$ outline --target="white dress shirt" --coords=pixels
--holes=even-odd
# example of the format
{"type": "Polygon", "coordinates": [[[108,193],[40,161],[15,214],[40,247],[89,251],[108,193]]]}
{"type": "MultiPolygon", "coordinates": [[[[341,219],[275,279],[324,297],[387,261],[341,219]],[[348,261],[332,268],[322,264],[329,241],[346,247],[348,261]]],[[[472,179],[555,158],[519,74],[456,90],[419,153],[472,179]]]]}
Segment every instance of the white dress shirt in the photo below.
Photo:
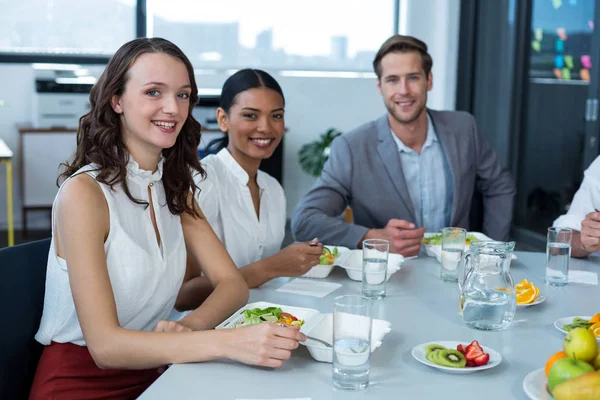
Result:
{"type": "Polygon", "coordinates": [[[580,187],[575,194],[568,212],[555,220],[553,224],[554,227],[561,227],[570,228],[574,230],[581,231],[582,226],[581,224],[587,214],[595,211],[600,208],[600,156],[598,156],[584,172],[584,178],[580,187]]]}
{"type": "Polygon", "coordinates": [[[208,222],[224,245],[238,268],[245,266],[280,252],[285,233],[286,213],[286,201],[283,189],[276,179],[259,169],[257,176],[257,182],[260,189],[260,201],[259,216],[257,216],[248,185],[249,176],[226,149],[222,149],[218,154],[202,158],[201,163],[207,175],[203,181],[198,174],[194,179],[200,190],[195,197],[208,222]]]}
{"type": "Polygon", "coordinates": [[[398,148],[404,176],[413,205],[416,218],[416,227],[425,227],[427,232],[438,232],[450,224],[453,199],[453,188],[452,177],[448,163],[441,144],[434,127],[431,118],[427,114],[428,127],[425,141],[420,154],[408,147],[390,130],[392,136],[398,148]]]}

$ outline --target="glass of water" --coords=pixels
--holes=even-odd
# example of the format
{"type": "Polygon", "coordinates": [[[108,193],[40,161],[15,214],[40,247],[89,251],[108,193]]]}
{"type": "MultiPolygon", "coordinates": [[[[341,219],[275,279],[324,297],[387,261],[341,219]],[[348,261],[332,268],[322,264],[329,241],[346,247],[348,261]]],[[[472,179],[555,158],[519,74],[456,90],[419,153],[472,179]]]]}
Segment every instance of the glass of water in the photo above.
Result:
{"type": "Polygon", "coordinates": [[[462,228],[452,227],[447,227],[442,229],[442,243],[441,266],[441,272],[440,276],[443,281],[450,282],[458,282],[458,267],[461,261],[465,247],[466,239],[466,230],[462,228]]]}
{"type": "Polygon", "coordinates": [[[386,291],[387,271],[389,248],[389,241],[381,239],[368,239],[363,241],[362,289],[362,294],[368,298],[379,299],[385,297],[386,291]]]}
{"type": "Polygon", "coordinates": [[[365,389],[369,383],[370,359],[372,321],[371,316],[371,299],[361,296],[341,296],[334,299],[333,310],[333,353],[332,380],[333,386],[340,389],[351,390],[365,389]]]}
{"type": "Polygon", "coordinates": [[[553,227],[548,228],[547,238],[546,261],[546,283],[552,286],[565,286],[568,282],[568,276],[569,262],[571,251],[572,230],[567,228],[553,227]]]}

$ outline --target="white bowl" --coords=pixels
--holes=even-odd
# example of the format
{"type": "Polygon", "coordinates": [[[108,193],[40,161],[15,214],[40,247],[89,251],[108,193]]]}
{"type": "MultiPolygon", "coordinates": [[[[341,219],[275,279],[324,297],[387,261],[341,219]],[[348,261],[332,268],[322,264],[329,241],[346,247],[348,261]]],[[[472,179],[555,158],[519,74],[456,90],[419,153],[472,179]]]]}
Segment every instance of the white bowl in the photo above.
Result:
{"type": "Polygon", "coordinates": [[[530,373],[524,378],[522,386],[525,392],[529,399],[534,400],[551,400],[555,398],[550,394],[547,384],[547,379],[544,368],[540,368],[530,373]]]}
{"type": "Polygon", "coordinates": [[[349,249],[345,247],[340,246],[324,245],[330,249],[337,247],[339,253],[338,257],[332,265],[318,265],[314,267],[302,276],[308,278],[316,278],[320,279],[328,277],[331,272],[334,268],[340,262],[337,260],[344,260],[348,255],[349,249]]]}
{"type": "MultiPolygon", "coordinates": [[[[304,331],[307,335],[323,340],[328,343],[333,344],[333,314],[322,314],[323,318],[309,330],[304,331]]],[[[300,344],[306,346],[313,358],[318,361],[331,363],[333,358],[333,349],[318,342],[308,339],[300,344]]],[[[371,346],[371,352],[380,347],[384,336],[391,331],[391,323],[384,320],[372,319],[371,346]]]]}
{"type": "MultiPolygon", "coordinates": [[[[350,250],[347,257],[340,261],[339,265],[345,269],[350,279],[357,281],[362,281],[362,250],[350,250]]],[[[388,258],[387,280],[389,280],[392,274],[401,269],[401,265],[404,261],[404,258],[401,254],[389,253],[388,258]]]]}
{"type": "Polygon", "coordinates": [[[287,312],[304,321],[304,323],[300,330],[303,332],[310,330],[320,321],[320,312],[314,309],[297,307],[259,301],[261,302],[249,303],[237,311],[231,316],[216,327],[215,329],[229,329],[234,328],[244,320],[243,311],[249,309],[260,308],[262,309],[270,307],[277,307],[281,308],[282,312],[287,312]]]}
{"type": "MultiPolygon", "coordinates": [[[[577,317],[584,319],[589,320],[593,317],[591,316],[569,316],[571,317],[566,317],[560,318],[554,321],[554,325],[556,329],[560,331],[566,335],[569,332],[562,328],[566,325],[573,323],[573,319],[577,317]]],[[[600,344],[600,337],[596,337],[596,341],[600,344]]]]}

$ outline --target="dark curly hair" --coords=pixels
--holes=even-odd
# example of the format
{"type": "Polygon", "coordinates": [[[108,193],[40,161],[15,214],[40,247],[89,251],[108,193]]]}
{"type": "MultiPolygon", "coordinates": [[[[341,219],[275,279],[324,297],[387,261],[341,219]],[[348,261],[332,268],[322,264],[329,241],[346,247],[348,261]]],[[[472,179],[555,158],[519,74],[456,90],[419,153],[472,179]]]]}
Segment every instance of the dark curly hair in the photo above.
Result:
{"type": "Polygon", "coordinates": [[[163,150],[164,163],[162,179],[165,191],[167,204],[171,213],[177,215],[186,212],[196,217],[200,216],[188,198],[191,189],[193,196],[198,189],[194,183],[193,174],[198,173],[204,177],[205,173],[200,164],[197,154],[201,133],[201,124],[192,117],[192,110],[198,100],[198,94],[193,68],[189,60],[177,46],[169,41],[161,38],[138,38],[127,43],[118,49],[91,90],[90,97],[90,111],[80,118],[77,136],[77,148],[71,160],[60,165],[65,169],[57,178],[57,184],[72,175],[82,167],[92,163],[97,165],[99,173],[96,178],[99,182],[109,185],[113,190],[115,185],[121,184],[126,194],[134,203],[148,206],[147,202],[136,199],[132,196],[127,184],[126,177],[129,154],[124,144],[120,127],[120,118],[111,105],[111,98],[124,94],[129,69],[140,55],[147,53],[164,53],[182,61],[188,72],[191,89],[189,105],[189,113],[173,147],[163,150]]]}

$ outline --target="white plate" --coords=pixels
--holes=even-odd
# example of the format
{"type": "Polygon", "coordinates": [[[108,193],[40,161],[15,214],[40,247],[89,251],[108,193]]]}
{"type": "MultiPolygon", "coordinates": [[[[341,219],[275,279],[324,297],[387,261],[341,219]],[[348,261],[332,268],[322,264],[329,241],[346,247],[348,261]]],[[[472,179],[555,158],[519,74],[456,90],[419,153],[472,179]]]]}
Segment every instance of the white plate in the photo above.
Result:
{"type": "MultiPolygon", "coordinates": [[[[562,333],[566,334],[569,332],[567,331],[562,328],[566,325],[573,323],[573,318],[577,317],[588,320],[592,318],[591,316],[573,316],[569,317],[565,317],[557,319],[554,323],[555,328],[562,332],[562,333]]],[[[596,341],[600,343],[600,337],[596,337],[596,341]]]]}
{"type": "Polygon", "coordinates": [[[544,368],[540,368],[531,372],[524,378],[522,386],[525,392],[529,399],[534,400],[551,400],[555,398],[548,392],[547,383],[547,379],[544,368]]]}
{"type": "Polygon", "coordinates": [[[331,250],[337,247],[339,253],[338,257],[332,265],[318,265],[314,267],[302,276],[308,278],[316,278],[320,279],[328,277],[331,272],[335,266],[339,264],[339,260],[343,260],[348,257],[348,252],[350,251],[348,248],[340,246],[324,245],[331,250]]]}
{"type": "MultiPolygon", "coordinates": [[[[308,331],[303,332],[308,335],[325,341],[332,344],[333,340],[333,314],[323,314],[323,318],[308,331]]],[[[384,320],[372,319],[371,344],[371,353],[381,346],[384,336],[391,331],[391,323],[384,320]]],[[[318,361],[331,363],[333,356],[332,348],[326,346],[316,341],[308,339],[304,342],[301,342],[302,345],[306,346],[313,358],[318,361]]]]}
{"type": "Polygon", "coordinates": [[[304,320],[304,323],[300,330],[303,332],[313,329],[314,326],[319,323],[322,316],[318,311],[314,309],[297,307],[271,303],[262,301],[248,304],[237,311],[231,316],[216,327],[215,329],[229,329],[234,328],[239,323],[243,321],[243,311],[247,309],[275,307],[281,308],[282,312],[286,312],[291,314],[300,319],[304,320]]]}
{"type": "Polygon", "coordinates": [[[539,296],[531,303],[527,304],[517,304],[517,308],[523,308],[536,305],[542,303],[546,300],[545,296],[541,295],[537,295],[539,296]]]}
{"type": "MultiPolygon", "coordinates": [[[[350,250],[344,258],[340,257],[339,266],[345,269],[350,279],[357,281],[362,281],[362,250],[350,250]]],[[[401,269],[401,265],[404,261],[404,258],[401,254],[389,253],[388,258],[387,280],[389,280],[392,274],[393,274],[401,269]]]]}
{"type": "Polygon", "coordinates": [[[412,350],[412,356],[418,361],[424,364],[448,373],[457,374],[467,374],[492,368],[497,366],[501,363],[502,359],[501,355],[496,351],[488,347],[481,345],[484,352],[490,355],[489,361],[486,365],[475,367],[456,368],[443,366],[432,363],[426,359],[426,346],[433,344],[437,344],[445,347],[449,349],[456,349],[458,344],[467,345],[472,342],[443,341],[434,341],[425,343],[415,346],[412,350]]]}
{"type": "MultiPolygon", "coordinates": [[[[431,257],[435,257],[441,264],[441,245],[423,245],[425,249],[426,255],[431,257]]],[[[479,232],[466,232],[472,235],[481,241],[494,241],[484,234],[479,232]]],[[[433,236],[440,234],[438,233],[425,233],[424,236],[425,238],[433,236]]],[[[511,255],[513,260],[517,259],[517,256],[514,254],[511,255]]],[[[465,249],[468,250],[470,246],[466,245],[465,249]]]]}

